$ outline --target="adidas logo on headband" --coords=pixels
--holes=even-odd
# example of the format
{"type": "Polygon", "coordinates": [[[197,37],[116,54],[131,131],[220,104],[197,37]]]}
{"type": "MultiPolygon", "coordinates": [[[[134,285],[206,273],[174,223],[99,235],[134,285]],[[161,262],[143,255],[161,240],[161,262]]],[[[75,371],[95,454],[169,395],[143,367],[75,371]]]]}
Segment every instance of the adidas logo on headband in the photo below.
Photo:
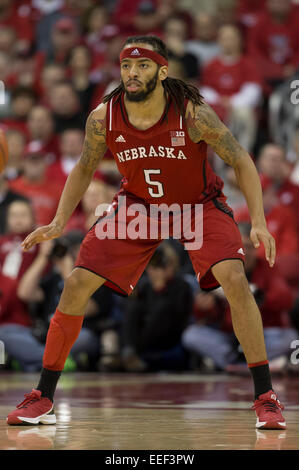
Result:
{"type": "Polygon", "coordinates": [[[133,55],[137,55],[135,56],[140,55],[140,53],[138,49],[137,48],[135,49],[131,52],[131,56],[133,55]]]}

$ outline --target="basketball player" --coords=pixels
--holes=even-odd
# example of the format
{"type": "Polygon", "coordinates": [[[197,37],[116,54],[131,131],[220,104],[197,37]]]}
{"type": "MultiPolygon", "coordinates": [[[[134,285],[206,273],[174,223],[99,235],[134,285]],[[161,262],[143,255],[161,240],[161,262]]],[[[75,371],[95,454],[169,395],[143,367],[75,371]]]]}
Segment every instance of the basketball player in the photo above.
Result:
{"type": "MultiPolygon", "coordinates": [[[[49,225],[37,229],[22,242],[25,252],[36,244],[60,236],[69,218],[85,192],[107,148],[112,151],[123,179],[121,188],[113,202],[115,222],[119,224],[118,195],[126,196],[126,208],[137,202],[148,208],[152,204],[203,204],[203,244],[201,249],[188,251],[202,289],[212,289],[221,286],[230,304],[234,331],[242,347],[253,378],[255,393],[254,408],[257,416],[257,428],[285,429],[286,424],[281,412],[282,406],[273,391],[265,347],[260,313],[249,288],[243,268],[244,254],[240,234],[222,191],[223,182],[212,170],[207,161],[207,144],[226,162],[234,168],[239,185],[246,198],[252,221],[251,239],[255,247],[263,243],[268,264],[273,267],[275,259],[275,241],[266,228],[259,176],[250,157],[201,97],[196,88],[176,79],[169,78],[166,46],[159,38],[151,36],[135,36],[127,39],[120,55],[121,82],[88,117],[84,145],[80,160],[70,174],[64,188],[55,217],[49,225]]],[[[25,396],[25,400],[8,416],[7,424],[52,424],[56,422],[53,406],[56,385],[71,348],[79,334],[83,320],[85,307],[92,293],[104,283],[122,295],[130,295],[161,239],[99,238],[96,234],[98,224],[105,222],[106,214],[90,229],[82,243],[75,268],[65,283],[61,299],[49,326],[43,361],[43,368],[38,386],[25,396]]]]}

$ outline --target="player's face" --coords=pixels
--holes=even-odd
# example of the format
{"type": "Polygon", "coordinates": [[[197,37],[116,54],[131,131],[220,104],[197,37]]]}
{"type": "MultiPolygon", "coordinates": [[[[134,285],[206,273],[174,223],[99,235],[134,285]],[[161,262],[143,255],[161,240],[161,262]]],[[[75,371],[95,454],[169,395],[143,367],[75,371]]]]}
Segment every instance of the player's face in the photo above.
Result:
{"type": "Polygon", "coordinates": [[[146,58],[144,59],[124,59],[121,64],[121,74],[122,84],[125,90],[126,96],[129,101],[138,102],[145,101],[148,97],[156,88],[159,74],[159,66],[151,60],[146,58]]]}

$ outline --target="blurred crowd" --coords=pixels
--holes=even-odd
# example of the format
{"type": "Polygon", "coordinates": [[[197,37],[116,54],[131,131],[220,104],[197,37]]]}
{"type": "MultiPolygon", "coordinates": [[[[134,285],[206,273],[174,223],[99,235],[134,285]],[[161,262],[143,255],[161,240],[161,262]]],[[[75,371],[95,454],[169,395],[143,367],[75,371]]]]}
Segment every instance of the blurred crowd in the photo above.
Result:
{"type": "MultiPolygon", "coordinates": [[[[299,211],[299,116],[293,84],[299,79],[299,1],[284,0],[0,0],[0,79],[5,85],[5,103],[0,105],[0,127],[7,135],[10,159],[4,174],[0,174],[0,340],[5,343],[6,363],[1,369],[40,371],[48,325],[57,305],[64,281],[73,268],[81,241],[96,219],[95,210],[100,203],[110,203],[121,182],[112,155],[107,152],[81,202],[69,221],[62,238],[33,247],[26,253],[21,250],[21,242],[35,227],[50,223],[55,213],[62,189],[69,174],[80,157],[87,116],[120,81],[118,54],[126,36],[139,34],[156,34],[164,40],[169,50],[169,75],[196,85],[204,97],[251,155],[260,173],[267,224],[277,243],[277,262],[271,270],[264,258],[263,247],[255,251],[250,239],[250,221],[244,198],[237,185],[234,170],[211,152],[209,156],[211,164],[225,182],[224,192],[238,222],[246,252],[245,270],[253,293],[261,310],[270,365],[273,371],[296,371],[290,360],[293,341],[299,338],[299,222],[296,215],[299,211]]],[[[87,306],[83,327],[66,363],[65,370],[118,371],[197,370],[201,372],[218,371],[236,372],[246,370],[245,358],[233,332],[229,307],[221,288],[209,293],[200,290],[186,251],[176,240],[164,241],[155,254],[133,293],[128,299],[121,298],[104,286],[93,295],[87,306]]]]}

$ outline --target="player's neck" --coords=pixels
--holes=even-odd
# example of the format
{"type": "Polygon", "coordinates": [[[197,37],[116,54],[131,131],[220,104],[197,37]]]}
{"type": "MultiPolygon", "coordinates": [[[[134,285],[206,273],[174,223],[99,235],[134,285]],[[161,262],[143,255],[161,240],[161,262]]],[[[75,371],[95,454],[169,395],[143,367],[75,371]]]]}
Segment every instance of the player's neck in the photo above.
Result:
{"type": "Polygon", "coordinates": [[[156,87],[147,100],[140,102],[135,102],[129,101],[124,95],[124,102],[130,123],[137,128],[140,128],[140,130],[144,130],[148,128],[153,126],[157,122],[158,122],[163,114],[166,104],[166,99],[164,89],[161,85],[156,87]]]}

